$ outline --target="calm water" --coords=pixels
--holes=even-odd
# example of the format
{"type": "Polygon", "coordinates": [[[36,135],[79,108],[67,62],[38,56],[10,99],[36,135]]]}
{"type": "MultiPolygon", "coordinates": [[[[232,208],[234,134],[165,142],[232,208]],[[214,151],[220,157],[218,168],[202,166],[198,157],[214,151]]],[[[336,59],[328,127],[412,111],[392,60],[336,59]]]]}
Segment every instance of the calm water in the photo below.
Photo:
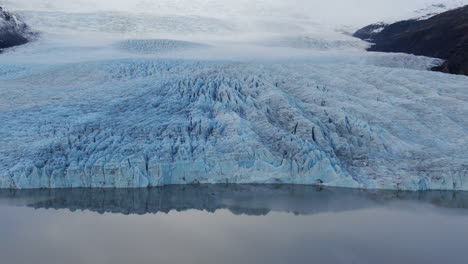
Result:
{"type": "Polygon", "coordinates": [[[467,263],[468,241],[468,193],[458,192],[425,192],[421,193],[320,188],[308,186],[222,185],[216,186],[201,185],[197,186],[174,186],[150,189],[128,190],[92,190],[88,189],[17,191],[0,190],[0,263],[12,264],[19,263],[90,263],[94,264],[107,263],[115,264],[122,263],[198,263],[202,264],[217,263],[407,263],[467,263]]]}

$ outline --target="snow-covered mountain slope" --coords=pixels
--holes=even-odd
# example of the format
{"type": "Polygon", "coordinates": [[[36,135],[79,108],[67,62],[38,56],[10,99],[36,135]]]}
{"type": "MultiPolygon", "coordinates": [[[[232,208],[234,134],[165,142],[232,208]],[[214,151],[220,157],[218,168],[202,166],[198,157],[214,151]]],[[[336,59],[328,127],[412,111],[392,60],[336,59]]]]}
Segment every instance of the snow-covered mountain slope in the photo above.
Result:
{"type": "Polygon", "coordinates": [[[391,24],[401,21],[412,20],[417,21],[426,20],[431,18],[439,14],[458,8],[468,5],[468,0],[446,0],[439,2],[428,2],[422,7],[408,14],[404,14],[399,16],[385,17],[379,18],[379,22],[375,22],[365,27],[360,29],[357,33],[359,38],[364,39],[372,39],[372,36],[379,33],[391,24]]]}
{"type": "MultiPolygon", "coordinates": [[[[170,184],[205,183],[288,183],[354,187],[421,190],[426,189],[468,189],[467,150],[468,104],[466,94],[467,77],[445,75],[424,70],[441,62],[439,60],[402,54],[366,53],[360,42],[320,25],[310,26],[308,31],[270,32],[264,27],[252,36],[252,30],[239,30],[238,23],[232,26],[224,20],[220,23],[229,33],[211,32],[210,25],[202,24],[196,34],[190,35],[184,30],[175,34],[162,30],[146,31],[146,21],[137,24],[139,40],[125,30],[114,32],[110,26],[99,28],[95,13],[80,15],[82,19],[70,19],[65,30],[54,24],[46,25],[50,16],[66,17],[66,15],[47,12],[32,12],[26,19],[36,18],[38,28],[43,32],[43,39],[1,56],[0,67],[0,188],[113,187],[143,187],[170,184]],[[345,45],[337,40],[353,41],[359,45],[345,45]],[[321,40],[317,41],[305,38],[305,34],[321,40]]],[[[191,16],[177,17],[178,21],[186,21],[189,28],[206,18],[195,19],[191,16]]],[[[151,23],[163,25],[168,17],[154,16],[151,23]]],[[[138,15],[127,20],[139,21],[138,15]]]]}
{"type": "Polygon", "coordinates": [[[33,39],[35,35],[24,22],[19,19],[15,14],[11,13],[4,9],[0,5],[0,53],[3,49],[24,44],[33,39]]]}
{"type": "Polygon", "coordinates": [[[353,36],[373,43],[368,51],[393,52],[403,52],[411,54],[434,57],[447,60],[442,66],[433,68],[436,70],[454,74],[461,74],[468,75],[468,33],[465,25],[468,23],[468,5],[458,8],[421,20],[416,19],[400,21],[389,25],[379,23],[367,26],[357,31],[353,36]]]}
{"type": "Polygon", "coordinates": [[[468,4],[467,0],[447,0],[443,1],[428,3],[423,7],[415,11],[414,12],[414,18],[412,19],[417,19],[422,20],[430,18],[438,14],[457,8],[461,7],[468,4]]]}

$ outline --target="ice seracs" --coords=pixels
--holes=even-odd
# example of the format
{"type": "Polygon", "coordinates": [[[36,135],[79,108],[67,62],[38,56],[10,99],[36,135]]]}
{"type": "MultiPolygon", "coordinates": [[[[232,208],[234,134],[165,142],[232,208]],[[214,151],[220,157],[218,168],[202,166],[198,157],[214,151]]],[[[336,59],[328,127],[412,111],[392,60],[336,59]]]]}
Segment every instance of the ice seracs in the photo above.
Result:
{"type": "Polygon", "coordinates": [[[463,95],[465,77],[446,76],[436,73],[362,65],[306,62],[298,63],[240,63],[135,59],[98,62],[30,69],[35,74],[2,74],[2,93],[7,95],[2,103],[1,187],[6,188],[112,187],[139,187],[191,183],[288,183],[395,189],[466,189],[466,151],[462,148],[466,140],[466,99],[463,95]],[[13,90],[20,88],[35,99],[29,106],[21,103],[29,101],[28,97],[16,97],[13,90]]]}

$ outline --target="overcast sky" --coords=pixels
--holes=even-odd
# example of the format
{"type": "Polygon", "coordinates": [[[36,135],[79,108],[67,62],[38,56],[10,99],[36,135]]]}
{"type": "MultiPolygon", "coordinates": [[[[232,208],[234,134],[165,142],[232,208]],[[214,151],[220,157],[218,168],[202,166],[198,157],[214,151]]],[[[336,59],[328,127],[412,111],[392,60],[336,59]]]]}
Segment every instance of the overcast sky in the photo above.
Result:
{"type": "Polygon", "coordinates": [[[41,10],[75,12],[112,11],[148,12],[160,14],[183,15],[194,15],[248,19],[267,16],[271,17],[304,18],[327,23],[334,22],[344,24],[368,23],[376,21],[403,18],[413,15],[413,12],[430,4],[441,3],[452,6],[468,4],[468,0],[344,0],[136,0],[132,1],[128,0],[0,0],[0,4],[10,9],[17,10],[41,10]]]}

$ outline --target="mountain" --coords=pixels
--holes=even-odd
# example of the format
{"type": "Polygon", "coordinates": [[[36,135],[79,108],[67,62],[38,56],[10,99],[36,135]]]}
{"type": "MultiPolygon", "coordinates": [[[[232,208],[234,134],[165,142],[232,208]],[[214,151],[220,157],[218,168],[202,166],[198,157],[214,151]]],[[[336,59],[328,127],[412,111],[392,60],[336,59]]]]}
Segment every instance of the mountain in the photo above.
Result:
{"type": "Polygon", "coordinates": [[[441,2],[437,3],[429,3],[425,6],[417,10],[413,13],[415,19],[421,20],[428,19],[434,16],[448,11],[451,10],[462,7],[466,5],[466,1],[456,0],[446,0],[442,3],[441,2]]]}
{"type": "Polygon", "coordinates": [[[3,49],[24,44],[30,41],[35,35],[23,21],[19,17],[14,14],[7,11],[0,6],[0,53],[3,49]]]}
{"type": "Polygon", "coordinates": [[[386,24],[380,23],[367,26],[357,31],[353,36],[376,44],[367,49],[370,51],[391,52],[401,52],[438,58],[446,60],[442,66],[432,68],[435,70],[448,73],[468,75],[468,5],[463,7],[445,12],[431,17],[427,19],[414,19],[402,21],[391,24],[386,24]]]}

